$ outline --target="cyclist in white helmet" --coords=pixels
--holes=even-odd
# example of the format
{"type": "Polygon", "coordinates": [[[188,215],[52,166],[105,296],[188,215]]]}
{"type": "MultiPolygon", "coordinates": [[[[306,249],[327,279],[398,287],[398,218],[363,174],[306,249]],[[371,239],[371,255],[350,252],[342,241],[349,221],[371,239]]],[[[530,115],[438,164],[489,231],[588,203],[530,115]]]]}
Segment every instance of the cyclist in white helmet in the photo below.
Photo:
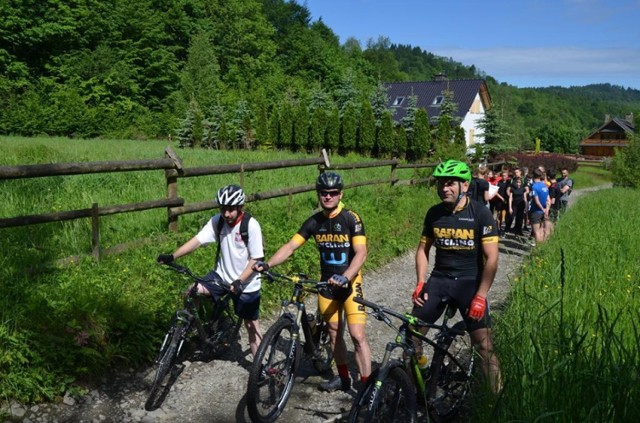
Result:
{"type": "MultiPolygon", "coordinates": [[[[204,279],[227,285],[234,294],[233,301],[236,314],[243,319],[248,334],[251,353],[254,357],[262,338],[259,323],[259,314],[261,282],[260,274],[252,270],[253,263],[264,258],[261,227],[255,218],[244,212],[245,194],[239,185],[229,185],[218,190],[216,199],[221,212],[211,218],[198,234],[178,248],[173,254],[161,254],[156,260],[162,263],[171,262],[194,251],[202,245],[217,242],[219,246],[215,267],[204,279]]],[[[198,293],[217,299],[226,292],[215,283],[198,285],[198,293]]]]}

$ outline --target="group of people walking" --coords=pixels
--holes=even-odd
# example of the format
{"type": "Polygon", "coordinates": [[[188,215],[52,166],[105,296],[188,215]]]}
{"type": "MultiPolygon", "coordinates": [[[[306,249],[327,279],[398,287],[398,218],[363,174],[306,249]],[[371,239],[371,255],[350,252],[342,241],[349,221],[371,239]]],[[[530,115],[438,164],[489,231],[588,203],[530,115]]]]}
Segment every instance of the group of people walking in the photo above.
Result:
{"type": "Polygon", "coordinates": [[[570,194],[573,188],[573,181],[569,176],[568,168],[562,168],[561,177],[557,178],[554,170],[546,171],[544,166],[539,166],[530,173],[526,167],[522,168],[504,169],[497,175],[485,166],[480,166],[474,171],[469,191],[469,195],[472,199],[483,203],[492,211],[500,237],[509,232],[521,236],[525,235],[523,231],[530,229],[531,236],[537,243],[545,241],[553,231],[553,227],[559,216],[566,209],[570,194]]]}
{"type": "MultiPolygon", "coordinates": [[[[265,258],[260,224],[244,211],[245,195],[241,187],[232,184],[218,190],[216,198],[220,211],[208,221],[198,234],[170,254],[160,254],[157,262],[171,262],[208,243],[218,242],[219,251],[214,268],[204,280],[224,282],[234,294],[235,311],[244,322],[248,335],[251,353],[255,355],[262,338],[259,322],[261,273],[284,262],[310,238],[314,240],[319,252],[321,278],[329,283],[332,292],[328,295],[318,294],[318,308],[328,326],[338,375],[318,387],[324,391],[350,390],[352,385],[347,360],[347,347],[340,328],[347,327],[354,346],[356,364],[361,382],[365,382],[372,372],[371,350],[366,337],[366,312],[352,299],[365,296],[361,269],[367,258],[367,246],[364,223],[358,213],[345,207],[342,201],[344,194],[344,182],[341,176],[333,172],[324,172],[316,179],[316,192],[321,209],[304,221],[297,232],[269,258],[265,258]]],[[[407,301],[411,301],[414,315],[427,322],[434,323],[444,311],[441,299],[445,297],[452,299],[460,310],[473,344],[482,359],[482,368],[492,391],[499,392],[502,388],[499,360],[493,351],[489,307],[487,297],[496,274],[498,263],[498,230],[493,216],[485,201],[477,201],[469,188],[476,188],[469,166],[461,161],[449,160],[438,165],[433,174],[437,181],[437,191],[441,202],[427,211],[415,256],[416,285],[413,293],[407,292],[407,301]],[[429,254],[432,248],[436,251],[434,264],[429,274],[429,254]]],[[[198,286],[199,293],[218,299],[222,294],[215,283],[198,286]]],[[[516,197],[523,182],[515,176],[506,189],[506,196],[516,197]]],[[[519,202],[509,200],[509,207],[519,211],[519,202]]],[[[504,200],[504,189],[500,195],[504,200]]]]}

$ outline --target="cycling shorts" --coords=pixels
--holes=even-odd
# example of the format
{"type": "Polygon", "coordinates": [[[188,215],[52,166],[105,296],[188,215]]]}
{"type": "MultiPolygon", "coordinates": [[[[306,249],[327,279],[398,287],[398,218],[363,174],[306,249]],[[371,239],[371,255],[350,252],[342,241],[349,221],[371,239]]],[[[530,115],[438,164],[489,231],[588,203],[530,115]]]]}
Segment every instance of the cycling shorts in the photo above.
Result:
{"type": "Polygon", "coordinates": [[[428,295],[427,299],[422,307],[414,306],[411,314],[428,323],[434,323],[443,313],[445,309],[445,304],[441,300],[446,297],[451,298],[463,317],[468,332],[490,327],[491,322],[488,302],[484,317],[479,321],[472,319],[468,317],[469,305],[476,292],[478,284],[476,277],[451,277],[444,275],[434,275],[432,274],[423,288],[422,294],[427,293],[428,295]]]}
{"type": "Polygon", "coordinates": [[[352,289],[350,295],[344,300],[335,298],[330,299],[318,294],[318,308],[323,317],[326,322],[333,323],[338,322],[341,310],[344,309],[348,324],[366,324],[366,315],[364,307],[353,300],[356,297],[363,298],[362,283],[361,278],[356,278],[352,285],[352,289]]]}
{"type": "Polygon", "coordinates": [[[531,224],[538,224],[542,223],[546,220],[545,217],[544,212],[540,211],[535,211],[537,212],[529,212],[529,220],[531,224]]]}
{"type": "MultiPolygon", "coordinates": [[[[232,299],[234,306],[234,311],[237,316],[245,320],[259,320],[259,311],[261,299],[260,290],[252,292],[243,292],[240,296],[236,295],[232,295],[232,299]]],[[[200,283],[204,288],[208,290],[214,301],[217,301],[228,292],[228,288],[220,286],[216,281],[219,282],[223,280],[215,271],[211,271],[208,275],[204,277],[205,283],[200,283]],[[205,282],[210,280],[212,283],[205,282]]]]}

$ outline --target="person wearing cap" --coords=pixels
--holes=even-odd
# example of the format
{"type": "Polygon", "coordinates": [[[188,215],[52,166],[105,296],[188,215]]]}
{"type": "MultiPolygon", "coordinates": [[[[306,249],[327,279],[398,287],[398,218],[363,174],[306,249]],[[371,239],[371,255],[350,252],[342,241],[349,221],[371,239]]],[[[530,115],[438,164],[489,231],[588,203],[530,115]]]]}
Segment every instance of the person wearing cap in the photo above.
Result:
{"type": "Polygon", "coordinates": [[[316,179],[316,189],[321,210],[306,220],[295,235],[285,244],[266,262],[257,262],[254,266],[255,270],[264,271],[285,261],[310,238],[314,238],[320,254],[321,279],[328,281],[331,287],[329,292],[320,292],[318,296],[318,307],[328,326],[334,358],[339,374],[327,382],[321,384],[319,389],[331,392],[337,390],[350,391],[351,383],[347,363],[347,346],[342,336],[343,320],[343,309],[346,316],[348,329],[355,348],[356,363],[360,374],[361,381],[365,383],[371,372],[371,351],[365,335],[366,312],[352,298],[363,296],[361,270],[367,256],[367,249],[364,225],[359,215],[355,212],[344,207],[342,201],[344,184],[341,176],[333,172],[324,172],[316,179]]]}
{"type": "Polygon", "coordinates": [[[201,246],[215,242],[219,243],[219,253],[213,270],[202,279],[213,283],[198,283],[198,294],[212,297],[216,300],[226,293],[218,284],[226,285],[233,294],[234,310],[238,317],[243,319],[248,335],[251,353],[254,357],[262,338],[259,322],[259,311],[261,295],[261,275],[251,269],[255,262],[264,259],[262,231],[259,222],[253,217],[248,218],[247,235],[247,243],[241,234],[242,220],[246,217],[244,212],[245,194],[239,185],[228,185],[219,189],[216,196],[216,201],[221,211],[212,217],[196,235],[171,254],[160,254],[156,260],[160,263],[171,262],[194,251],[201,246]]]}
{"type": "Polygon", "coordinates": [[[437,182],[437,193],[442,202],[430,208],[425,216],[422,234],[415,256],[417,284],[412,295],[413,307],[412,314],[428,323],[434,323],[444,311],[443,298],[450,298],[461,313],[473,345],[482,359],[482,368],[494,392],[500,392],[502,385],[498,358],[494,353],[490,325],[490,315],[487,297],[497,271],[499,251],[498,246],[499,239],[496,224],[490,211],[484,204],[473,200],[466,195],[472,175],[469,168],[465,163],[455,160],[449,160],[438,165],[433,174],[437,182]],[[432,247],[436,249],[434,266],[427,280],[429,254],[432,247]]]}

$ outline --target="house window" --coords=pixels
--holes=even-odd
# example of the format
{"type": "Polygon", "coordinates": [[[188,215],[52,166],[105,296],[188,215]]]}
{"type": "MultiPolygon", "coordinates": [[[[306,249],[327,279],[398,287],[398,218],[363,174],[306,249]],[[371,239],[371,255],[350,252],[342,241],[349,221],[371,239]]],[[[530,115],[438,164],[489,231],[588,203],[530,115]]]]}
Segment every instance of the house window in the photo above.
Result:
{"type": "Polygon", "coordinates": [[[398,96],[394,101],[392,104],[392,106],[400,106],[404,100],[404,97],[402,96],[398,96]]]}
{"type": "Polygon", "coordinates": [[[436,96],[432,103],[432,106],[440,106],[443,101],[444,97],[440,95],[438,96],[436,96]]]}

